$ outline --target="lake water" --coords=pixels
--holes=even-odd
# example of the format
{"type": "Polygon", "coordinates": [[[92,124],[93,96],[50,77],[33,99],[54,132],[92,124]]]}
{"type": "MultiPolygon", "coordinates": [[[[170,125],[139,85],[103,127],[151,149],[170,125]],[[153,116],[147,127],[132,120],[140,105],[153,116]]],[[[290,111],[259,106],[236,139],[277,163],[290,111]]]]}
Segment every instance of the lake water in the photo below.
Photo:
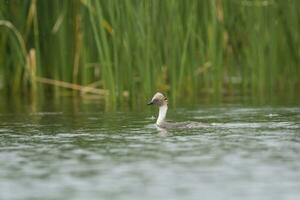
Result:
{"type": "Polygon", "coordinates": [[[169,119],[176,121],[198,121],[212,124],[207,128],[183,130],[159,131],[153,126],[156,109],[148,109],[144,112],[122,111],[109,113],[101,111],[100,106],[95,103],[86,103],[82,106],[64,107],[47,106],[29,111],[2,109],[0,116],[0,200],[69,199],[162,199],[166,200],[185,199],[189,200],[210,199],[271,199],[300,199],[300,106],[244,106],[236,104],[217,106],[202,106],[190,108],[178,107],[168,113],[169,119]]]}

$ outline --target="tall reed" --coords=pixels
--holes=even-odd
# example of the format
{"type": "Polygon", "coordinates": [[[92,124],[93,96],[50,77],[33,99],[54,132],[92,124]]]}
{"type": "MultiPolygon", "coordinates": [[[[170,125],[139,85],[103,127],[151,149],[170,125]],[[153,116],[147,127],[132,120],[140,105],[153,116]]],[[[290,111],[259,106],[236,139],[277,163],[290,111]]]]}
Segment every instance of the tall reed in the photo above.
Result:
{"type": "Polygon", "coordinates": [[[188,1],[164,0],[107,0],[94,1],[90,0],[53,0],[49,1],[35,0],[26,0],[22,1],[0,1],[0,74],[0,81],[6,94],[27,93],[46,93],[45,88],[54,95],[59,96],[68,90],[57,84],[51,87],[41,84],[37,87],[33,87],[39,79],[33,77],[50,78],[56,83],[60,81],[77,85],[100,88],[107,91],[105,98],[108,105],[114,107],[128,102],[135,107],[140,105],[157,90],[168,93],[174,104],[178,101],[197,98],[205,96],[220,101],[225,95],[232,96],[238,94],[262,98],[286,92],[292,95],[300,88],[300,23],[299,0],[235,1],[223,1],[219,0],[205,1],[192,0],[188,1]],[[32,61],[37,69],[33,71],[32,61]],[[24,45],[24,49],[20,45],[20,39],[24,45]],[[3,24],[12,24],[9,28],[3,24]]]}

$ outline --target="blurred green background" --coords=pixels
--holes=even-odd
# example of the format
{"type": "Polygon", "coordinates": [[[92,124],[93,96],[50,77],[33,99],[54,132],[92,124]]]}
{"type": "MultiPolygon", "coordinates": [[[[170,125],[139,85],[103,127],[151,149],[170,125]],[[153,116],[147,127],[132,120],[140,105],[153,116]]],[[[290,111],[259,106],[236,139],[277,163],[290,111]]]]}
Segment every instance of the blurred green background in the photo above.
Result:
{"type": "Polygon", "coordinates": [[[171,103],[175,105],[179,102],[196,102],[200,99],[217,102],[233,97],[249,97],[258,101],[268,102],[281,96],[284,102],[288,99],[296,100],[299,95],[300,77],[300,1],[296,0],[141,0],[6,0],[0,0],[0,94],[8,98],[17,96],[33,99],[69,95],[103,100],[108,107],[128,106],[135,107],[141,105],[157,91],[162,91],[168,95],[171,103]]]}

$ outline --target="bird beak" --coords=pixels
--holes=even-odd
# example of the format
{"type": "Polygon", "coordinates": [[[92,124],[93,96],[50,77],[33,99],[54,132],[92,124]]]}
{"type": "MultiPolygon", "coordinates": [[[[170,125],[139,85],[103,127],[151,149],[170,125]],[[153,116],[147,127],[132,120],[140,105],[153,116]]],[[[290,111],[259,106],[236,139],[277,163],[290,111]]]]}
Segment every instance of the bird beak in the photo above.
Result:
{"type": "Polygon", "coordinates": [[[148,105],[152,105],[154,103],[151,101],[146,104],[148,105]]]}

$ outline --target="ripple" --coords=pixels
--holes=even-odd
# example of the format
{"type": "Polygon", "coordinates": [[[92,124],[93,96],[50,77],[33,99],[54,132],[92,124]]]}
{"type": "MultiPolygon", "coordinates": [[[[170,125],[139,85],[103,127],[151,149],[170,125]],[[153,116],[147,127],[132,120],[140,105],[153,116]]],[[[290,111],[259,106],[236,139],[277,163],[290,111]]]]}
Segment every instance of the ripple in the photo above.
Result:
{"type": "Polygon", "coordinates": [[[300,165],[299,108],[274,108],[270,107],[256,108],[218,107],[220,108],[204,108],[200,110],[191,110],[181,109],[177,112],[170,112],[170,120],[187,122],[191,119],[200,119],[211,126],[192,129],[168,130],[163,133],[156,129],[150,114],[140,113],[125,113],[79,112],[68,114],[61,112],[40,112],[27,115],[23,114],[19,116],[3,115],[0,130],[0,177],[1,199],[42,199],[46,197],[50,199],[118,199],[160,199],[219,199],[299,199],[300,165]]]}

